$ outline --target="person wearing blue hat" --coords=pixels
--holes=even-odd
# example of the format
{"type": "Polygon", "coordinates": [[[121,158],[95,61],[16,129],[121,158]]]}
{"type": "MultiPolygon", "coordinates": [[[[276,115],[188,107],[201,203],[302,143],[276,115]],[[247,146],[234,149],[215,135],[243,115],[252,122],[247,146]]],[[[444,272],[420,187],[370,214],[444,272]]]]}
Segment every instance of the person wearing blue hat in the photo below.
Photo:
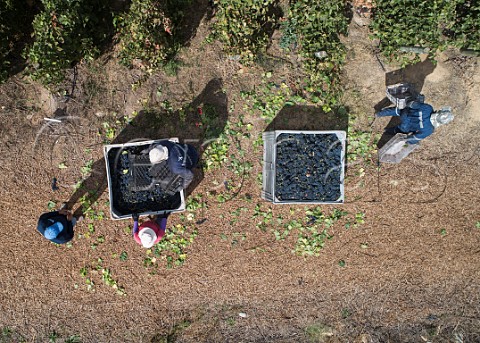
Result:
{"type": "Polygon", "coordinates": [[[44,237],[52,242],[59,244],[63,244],[69,242],[74,236],[74,232],[73,228],[78,220],[82,219],[73,217],[72,213],[66,209],[63,208],[58,211],[50,212],[45,213],[41,215],[38,222],[37,229],[44,237]]]}

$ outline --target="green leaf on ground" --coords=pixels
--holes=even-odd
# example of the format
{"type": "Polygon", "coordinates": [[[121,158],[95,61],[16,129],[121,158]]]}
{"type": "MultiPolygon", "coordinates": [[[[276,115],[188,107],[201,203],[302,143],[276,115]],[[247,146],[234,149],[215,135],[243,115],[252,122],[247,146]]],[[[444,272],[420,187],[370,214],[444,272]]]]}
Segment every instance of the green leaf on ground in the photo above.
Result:
{"type": "Polygon", "coordinates": [[[47,205],[47,206],[50,211],[54,210],[56,206],[56,202],[54,201],[49,201],[47,205]]]}
{"type": "Polygon", "coordinates": [[[126,261],[128,258],[128,253],[125,251],[124,251],[120,254],[119,259],[122,261],[126,261]]]}

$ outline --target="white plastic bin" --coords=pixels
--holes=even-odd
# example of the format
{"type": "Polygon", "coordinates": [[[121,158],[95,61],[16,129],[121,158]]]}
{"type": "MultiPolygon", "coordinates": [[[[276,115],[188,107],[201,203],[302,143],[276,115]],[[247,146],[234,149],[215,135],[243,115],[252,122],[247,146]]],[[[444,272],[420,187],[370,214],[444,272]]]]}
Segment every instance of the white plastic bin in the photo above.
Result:
{"type": "MultiPolygon", "coordinates": [[[[119,166],[114,164],[117,163],[122,151],[126,148],[130,148],[134,147],[138,148],[145,149],[156,143],[167,140],[178,142],[178,138],[172,138],[168,139],[154,140],[136,142],[121,144],[112,144],[104,146],[104,154],[105,158],[108,184],[109,193],[110,209],[111,219],[118,220],[131,218],[136,211],[128,211],[128,201],[115,198],[123,196],[119,185],[120,180],[116,180],[117,176],[113,175],[115,170],[119,166]]],[[[140,216],[153,215],[163,215],[167,213],[177,212],[181,212],[185,210],[185,196],[183,190],[172,196],[171,201],[174,205],[167,208],[162,208],[162,204],[159,202],[149,201],[152,205],[142,212],[136,213],[140,216]]],[[[141,191],[144,192],[148,195],[148,191],[141,191]]]]}
{"type": "MultiPolygon", "coordinates": [[[[346,131],[300,131],[278,130],[263,133],[264,146],[263,163],[263,177],[262,198],[275,204],[335,204],[344,202],[344,183],[345,161],[346,131]],[[338,179],[334,180],[339,191],[338,198],[326,200],[320,199],[300,199],[302,198],[285,200],[279,197],[276,190],[277,184],[277,157],[278,137],[283,134],[304,135],[308,136],[313,135],[335,135],[341,147],[339,151],[339,155],[334,158],[339,161],[339,164],[333,168],[337,171],[334,175],[338,175],[338,179]]],[[[314,173],[315,177],[308,181],[313,185],[322,183],[330,171],[327,170],[321,175],[314,173]]],[[[314,149],[304,153],[313,156],[317,155],[324,156],[325,153],[320,143],[312,148],[314,149]]],[[[299,173],[303,176],[303,170],[293,170],[284,172],[289,173],[299,173]]],[[[290,187],[295,188],[295,184],[291,184],[290,187]]],[[[292,179],[298,179],[293,174],[292,179]]],[[[318,185],[318,189],[322,188],[318,185]]]]}

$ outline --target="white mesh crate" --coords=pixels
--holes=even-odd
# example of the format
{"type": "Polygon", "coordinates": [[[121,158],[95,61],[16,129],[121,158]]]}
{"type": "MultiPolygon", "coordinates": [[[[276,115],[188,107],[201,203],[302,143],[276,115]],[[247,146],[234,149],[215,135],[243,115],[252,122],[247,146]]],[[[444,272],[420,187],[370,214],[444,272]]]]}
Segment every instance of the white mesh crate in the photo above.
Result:
{"type": "Polygon", "coordinates": [[[300,131],[278,130],[263,133],[264,147],[264,153],[262,198],[275,204],[294,203],[325,204],[344,203],[344,179],[346,136],[346,131],[300,131]]]}
{"type": "MultiPolygon", "coordinates": [[[[106,166],[109,194],[110,210],[111,218],[117,220],[131,218],[134,213],[140,216],[153,215],[162,215],[174,212],[181,212],[185,210],[185,196],[183,190],[169,197],[165,196],[165,202],[157,201],[156,192],[160,194],[160,190],[155,184],[149,189],[146,188],[132,193],[144,197],[152,196],[152,201],[147,200],[148,206],[146,206],[140,211],[136,211],[137,202],[129,202],[129,200],[124,198],[127,192],[131,191],[132,187],[127,187],[120,178],[124,176],[128,177],[130,174],[123,171],[119,172],[118,168],[122,168],[119,159],[129,158],[128,150],[135,149],[140,151],[149,147],[153,144],[159,143],[168,139],[163,139],[159,140],[153,140],[122,144],[112,144],[104,146],[104,153],[106,166]],[[130,203],[131,209],[129,207],[130,203]]],[[[171,138],[170,141],[178,142],[178,138],[171,138]]]]}

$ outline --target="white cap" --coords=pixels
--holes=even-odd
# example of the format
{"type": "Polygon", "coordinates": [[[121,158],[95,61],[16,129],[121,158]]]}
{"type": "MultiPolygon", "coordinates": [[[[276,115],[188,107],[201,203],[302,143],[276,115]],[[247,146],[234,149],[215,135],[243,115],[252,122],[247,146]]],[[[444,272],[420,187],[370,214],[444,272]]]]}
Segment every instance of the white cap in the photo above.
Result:
{"type": "Polygon", "coordinates": [[[143,247],[147,248],[151,248],[154,244],[157,238],[157,236],[153,229],[149,228],[143,228],[139,233],[139,237],[143,247]]]}
{"type": "Polygon", "coordinates": [[[432,125],[436,128],[442,125],[448,124],[450,122],[454,119],[454,115],[452,113],[449,109],[442,109],[437,112],[434,112],[431,116],[431,121],[432,125]]]}
{"type": "Polygon", "coordinates": [[[156,147],[152,149],[149,153],[149,157],[150,161],[152,164],[156,164],[168,159],[168,151],[167,147],[161,145],[157,145],[156,147]]]}

